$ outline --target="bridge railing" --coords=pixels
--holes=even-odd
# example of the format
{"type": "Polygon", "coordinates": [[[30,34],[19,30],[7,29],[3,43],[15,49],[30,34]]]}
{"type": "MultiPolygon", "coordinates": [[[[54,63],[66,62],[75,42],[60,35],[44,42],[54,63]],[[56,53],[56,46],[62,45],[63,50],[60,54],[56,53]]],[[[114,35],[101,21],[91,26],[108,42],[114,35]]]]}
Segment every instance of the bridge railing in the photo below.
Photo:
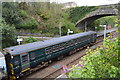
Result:
{"type": "Polygon", "coordinates": [[[93,15],[107,14],[105,13],[110,14],[118,14],[118,10],[117,9],[109,8],[111,9],[106,8],[108,9],[99,9],[92,12],[85,17],[95,16],[93,15]]]}

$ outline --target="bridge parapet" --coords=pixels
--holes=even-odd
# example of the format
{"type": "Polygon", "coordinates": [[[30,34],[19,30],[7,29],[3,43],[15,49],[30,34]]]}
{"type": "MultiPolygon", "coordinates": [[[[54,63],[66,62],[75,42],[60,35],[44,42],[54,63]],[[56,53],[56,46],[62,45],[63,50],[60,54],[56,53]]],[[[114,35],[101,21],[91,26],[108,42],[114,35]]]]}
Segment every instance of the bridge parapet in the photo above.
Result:
{"type": "Polygon", "coordinates": [[[97,15],[108,14],[116,14],[117,15],[118,14],[118,10],[117,9],[109,8],[102,9],[104,8],[100,9],[98,9],[92,12],[85,17],[85,18],[88,17],[97,15]]]}
{"type": "Polygon", "coordinates": [[[83,28],[88,26],[97,19],[103,17],[107,16],[118,15],[118,9],[114,8],[101,8],[99,9],[98,9],[90,13],[84,17],[84,18],[80,20],[76,23],[76,27],[81,28],[83,28]]]}

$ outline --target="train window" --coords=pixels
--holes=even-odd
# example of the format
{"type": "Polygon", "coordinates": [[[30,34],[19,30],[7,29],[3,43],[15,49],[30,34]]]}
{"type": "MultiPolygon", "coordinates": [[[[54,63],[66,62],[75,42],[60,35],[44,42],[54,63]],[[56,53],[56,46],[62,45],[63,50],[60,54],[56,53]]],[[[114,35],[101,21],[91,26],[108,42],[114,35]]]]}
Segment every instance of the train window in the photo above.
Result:
{"type": "Polygon", "coordinates": [[[74,45],[76,41],[75,42],[75,38],[72,42],[72,45],[74,45]]]}
{"type": "Polygon", "coordinates": [[[65,42],[63,46],[65,49],[67,47],[67,43],[65,42]]]}
{"type": "Polygon", "coordinates": [[[70,42],[67,42],[66,45],[66,47],[69,47],[70,42]]]}
{"type": "Polygon", "coordinates": [[[53,52],[57,51],[56,50],[56,46],[53,46],[53,52]]]}
{"type": "Polygon", "coordinates": [[[30,53],[30,58],[31,60],[35,59],[35,53],[30,53]]]}
{"type": "Polygon", "coordinates": [[[53,46],[53,52],[55,52],[56,46],[53,46]]]}
{"type": "Polygon", "coordinates": [[[70,42],[70,46],[72,46],[73,42],[71,40],[70,42]]]}
{"type": "Polygon", "coordinates": [[[29,56],[25,55],[23,56],[22,57],[22,62],[27,62],[28,61],[28,57],[29,56]]]}
{"type": "Polygon", "coordinates": [[[84,42],[86,38],[86,36],[85,36],[83,37],[82,38],[83,43],[84,42]]]}
{"type": "Polygon", "coordinates": [[[68,43],[68,47],[70,47],[70,40],[68,43]]]}
{"type": "Polygon", "coordinates": [[[59,45],[57,45],[57,51],[59,51],[59,45]]]}
{"type": "Polygon", "coordinates": [[[87,40],[89,37],[90,36],[86,36],[87,40]]]}
{"type": "Polygon", "coordinates": [[[79,40],[77,38],[76,40],[76,44],[78,44],[79,40]]]}
{"type": "Polygon", "coordinates": [[[65,45],[65,47],[68,47],[68,42],[66,42],[65,45]]]}
{"type": "Polygon", "coordinates": [[[63,42],[60,46],[60,50],[64,49],[64,44],[63,42]]]}
{"type": "Polygon", "coordinates": [[[47,47],[45,51],[46,53],[47,55],[49,53],[49,49],[47,47]]]}
{"type": "Polygon", "coordinates": [[[63,46],[63,48],[66,48],[67,44],[68,43],[64,43],[63,46]]]}
{"type": "Polygon", "coordinates": [[[13,63],[17,65],[18,63],[19,65],[19,61],[17,60],[13,63]]]}
{"type": "Polygon", "coordinates": [[[86,36],[85,40],[89,39],[88,38],[88,36],[86,36]]]}
{"type": "Polygon", "coordinates": [[[59,47],[60,49],[61,51],[62,49],[62,45],[61,43],[59,47]]]}
{"type": "Polygon", "coordinates": [[[69,46],[72,46],[72,41],[70,41],[69,44],[69,46]]]}
{"type": "Polygon", "coordinates": [[[74,42],[74,41],[72,39],[71,44],[72,47],[74,42]]]}
{"type": "Polygon", "coordinates": [[[48,48],[46,48],[46,54],[52,53],[52,48],[50,47],[48,48]]]}
{"type": "Polygon", "coordinates": [[[19,64],[19,58],[14,58],[14,64],[17,65],[19,64]]]}
{"type": "Polygon", "coordinates": [[[80,43],[80,38],[78,38],[78,43],[80,43]]]}
{"type": "Polygon", "coordinates": [[[75,39],[75,43],[76,45],[78,40],[76,39],[75,39]]]}
{"type": "Polygon", "coordinates": [[[59,50],[59,46],[58,45],[54,45],[56,46],[53,46],[53,52],[55,52],[59,50]]]}
{"type": "Polygon", "coordinates": [[[52,53],[52,48],[50,46],[49,51],[49,53],[52,53]]]}

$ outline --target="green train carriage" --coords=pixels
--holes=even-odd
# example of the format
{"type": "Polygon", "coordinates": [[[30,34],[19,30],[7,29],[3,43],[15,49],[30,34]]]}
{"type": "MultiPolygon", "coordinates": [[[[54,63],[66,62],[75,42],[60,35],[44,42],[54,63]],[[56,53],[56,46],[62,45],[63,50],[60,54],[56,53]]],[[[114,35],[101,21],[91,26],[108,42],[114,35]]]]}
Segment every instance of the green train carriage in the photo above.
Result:
{"type": "Polygon", "coordinates": [[[25,72],[29,71],[35,67],[39,65],[40,66],[47,65],[50,61],[55,59],[59,59],[61,56],[70,54],[73,51],[80,48],[81,47],[91,43],[94,43],[96,41],[96,37],[97,37],[95,32],[92,31],[81,33],[65,36],[59,38],[55,38],[48,40],[40,41],[32,43],[25,44],[11,47],[3,49],[4,53],[2,54],[4,54],[6,58],[6,62],[7,74],[8,78],[15,78],[24,75],[25,72]]]}

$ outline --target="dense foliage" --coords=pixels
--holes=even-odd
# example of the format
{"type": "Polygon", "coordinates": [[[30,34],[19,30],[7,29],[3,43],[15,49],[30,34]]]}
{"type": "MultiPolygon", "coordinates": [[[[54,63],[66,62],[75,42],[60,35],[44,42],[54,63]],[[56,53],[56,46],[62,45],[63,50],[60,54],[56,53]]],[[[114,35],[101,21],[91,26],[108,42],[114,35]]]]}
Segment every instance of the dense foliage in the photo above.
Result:
{"type": "Polygon", "coordinates": [[[69,19],[74,23],[75,23],[79,20],[86,16],[86,15],[92,11],[93,11],[98,8],[94,6],[81,6],[83,7],[79,7],[71,8],[69,10],[69,16],[70,14],[69,19]]]}
{"type": "Polygon", "coordinates": [[[34,19],[30,18],[31,19],[28,19],[24,22],[19,23],[21,24],[16,24],[16,28],[19,29],[36,29],[38,26],[39,25],[34,19]]]}
{"type": "Polygon", "coordinates": [[[101,28],[100,27],[100,25],[105,25],[113,27],[118,26],[118,24],[117,26],[115,21],[119,18],[116,16],[106,16],[108,17],[103,17],[94,21],[90,26],[90,27],[94,29],[96,26],[96,29],[98,32],[101,28]]]}
{"type": "MultiPolygon", "coordinates": [[[[114,38],[111,36],[110,36],[106,38],[101,46],[95,50],[88,49],[88,50],[87,54],[83,57],[82,58],[83,61],[80,61],[78,67],[74,67],[73,65],[73,71],[72,71],[68,73],[67,72],[68,77],[73,78],[118,78],[119,76],[119,72],[120,70],[118,60],[118,49],[119,51],[118,44],[118,37],[114,38]]],[[[115,36],[117,35],[112,35],[115,36]]],[[[69,70],[71,70],[70,68],[69,70]]]]}
{"type": "Polygon", "coordinates": [[[2,40],[2,48],[3,48],[16,45],[16,35],[15,34],[16,30],[14,26],[12,25],[8,25],[4,20],[0,20],[0,28],[2,31],[0,35],[1,35],[0,39],[1,38],[0,40],[2,40]]]}
{"type": "Polygon", "coordinates": [[[20,20],[20,18],[18,14],[18,5],[12,2],[7,3],[9,2],[3,2],[2,5],[2,16],[8,24],[17,24],[20,20]]]}
{"type": "Polygon", "coordinates": [[[28,37],[30,38],[25,38],[24,42],[25,40],[25,43],[29,43],[36,42],[38,40],[32,37],[28,37]]]}
{"type": "Polygon", "coordinates": [[[19,3],[9,2],[4,2],[2,6],[3,8],[3,15],[2,15],[5,20],[8,24],[14,24],[18,32],[23,30],[23,28],[25,32],[30,31],[32,32],[33,28],[35,32],[43,34],[54,35],[59,35],[59,27],[61,22],[62,35],[66,35],[68,30],[69,29],[73,31],[75,33],[81,32],[81,30],[80,30],[75,27],[75,23],[80,19],[84,17],[86,14],[95,9],[95,7],[88,7],[86,6],[73,8],[67,9],[62,9],[62,5],[60,4],[45,2],[32,2],[28,3],[24,2],[19,3]]]}
{"type": "Polygon", "coordinates": [[[70,21],[69,19],[70,15],[69,14],[69,10],[61,10],[63,11],[61,15],[62,16],[61,21],[62,25],[61,23],[62,30],[60,31],[62,31],[62,35],[66,35],[68,30],[69,29],[73,31],[75,33],[82,32],[82,31],[76,28],[75,29],[75,24],[70,21]]]}

